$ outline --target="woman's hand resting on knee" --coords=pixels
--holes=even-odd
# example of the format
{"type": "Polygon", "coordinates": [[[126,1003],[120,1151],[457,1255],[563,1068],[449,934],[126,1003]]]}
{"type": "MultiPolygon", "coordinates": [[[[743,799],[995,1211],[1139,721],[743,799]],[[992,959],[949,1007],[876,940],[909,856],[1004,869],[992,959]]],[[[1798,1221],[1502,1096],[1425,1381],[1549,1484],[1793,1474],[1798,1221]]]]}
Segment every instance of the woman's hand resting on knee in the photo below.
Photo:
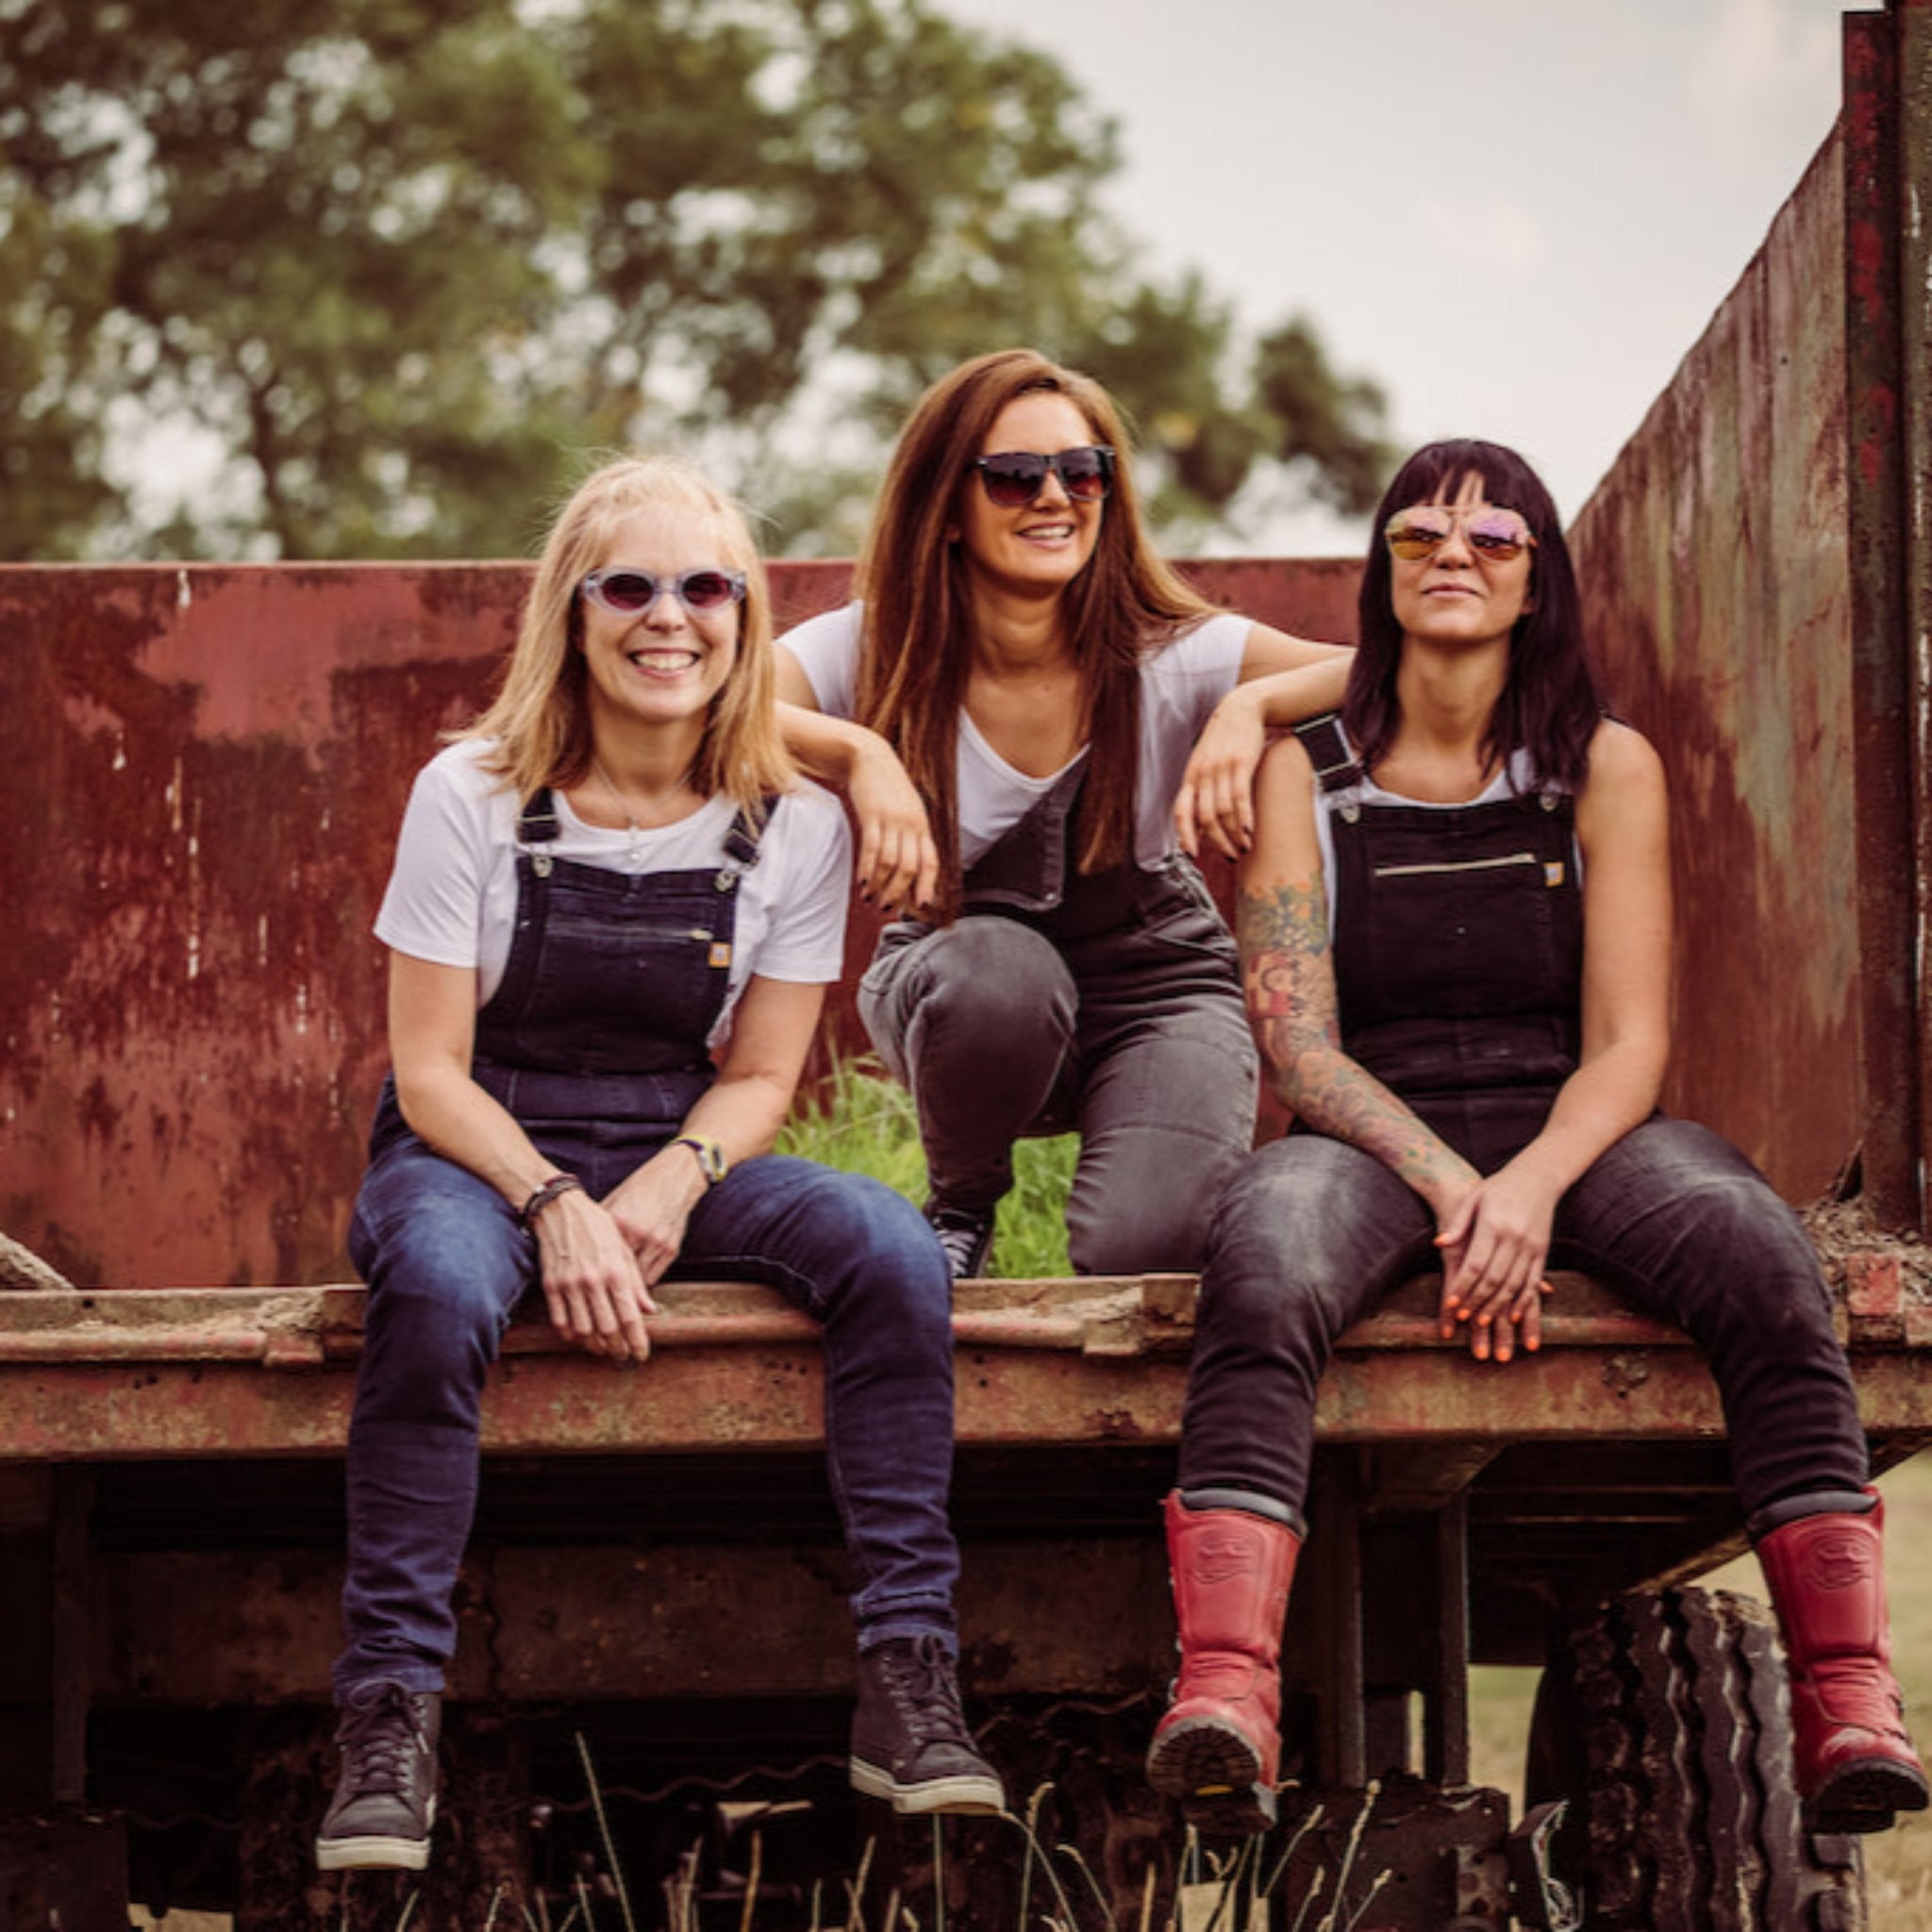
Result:
{"type": "Polygon", "coordinates": [[[612,1208],[574,1189],[550,1204],[537,1222],[541,1284],[553,1327],[592,1353],[621,1361],[642,1361],[651,1350],[643,1317],[658,1310],[649,1287],[668,1261],[647,1275],[624,1226],[612,1208]]]}
{"type": "Polygon", "coordinates": [[[1513,1164],[1471,1186],[1441,1224],[1436,1244],[1442,1255],[1441,1334],[1451,1339],[1459,1324],[1468,1324],[1470,1352],[1478,1359],[1511,1360],[1519,1336],[1528,1353],[1541,1348],[1541,1305],[1551,1290],[1544,1274],[1556,1200],[1535,1177],[1518,1171],[1513,1164]]]}

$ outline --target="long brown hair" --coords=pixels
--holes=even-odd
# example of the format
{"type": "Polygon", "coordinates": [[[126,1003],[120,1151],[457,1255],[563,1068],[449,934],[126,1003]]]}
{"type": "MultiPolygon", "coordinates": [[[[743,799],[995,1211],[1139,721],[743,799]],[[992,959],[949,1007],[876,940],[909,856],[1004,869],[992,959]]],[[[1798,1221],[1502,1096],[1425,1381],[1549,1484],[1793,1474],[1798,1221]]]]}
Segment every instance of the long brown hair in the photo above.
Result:
{"type": "Polygon", "coordinates": [[[1064,395],[1081,411],[1096,441],[1118,452],[1113,491],[1103,510],[1095,553],[1065,591],[1065,625],[1082,680],[1090,744],[1077,862],[1084,873],[1124,862],[1133,856],[1141,657],[1214,611],[1153,549],[1142,527],[1126,428],[1112,400],[1099,384],[1025,347],[987,354],[958,367],[927,389],[900,435],[856,573],[856,590],[864,602],[857,716],[892,745],[928,806],[942,861],[939,912],[951,917],[959,896],[956,747],[974,641],[968,558],[947,531],[958,524],[960,494],[974,484],[971,466],[999,413],[1017,397],[1039,391],[1064,395]]]}
{"type": "Polygon", "coordinates": [[[525,802],[544,785],[567,789],[588,776],[591,747],[579,585],[584,575],[602,562],[615,525],[641,510],[668,507],[711,520],[721,545],[720,564],[745,574],[736,664],[709,708],[690,782],[706,796],[723,793],[747,807],[795,783],[795,771],[780,741],[776,720],[772,604],[764,569],[743,511],[693,466],[675,457],[620,458],[597,470],[581,484],[555,518],[538,565],[499,693],[480,717],[455,737],[496,740],[488,767],[505,776],[525,802]]]}

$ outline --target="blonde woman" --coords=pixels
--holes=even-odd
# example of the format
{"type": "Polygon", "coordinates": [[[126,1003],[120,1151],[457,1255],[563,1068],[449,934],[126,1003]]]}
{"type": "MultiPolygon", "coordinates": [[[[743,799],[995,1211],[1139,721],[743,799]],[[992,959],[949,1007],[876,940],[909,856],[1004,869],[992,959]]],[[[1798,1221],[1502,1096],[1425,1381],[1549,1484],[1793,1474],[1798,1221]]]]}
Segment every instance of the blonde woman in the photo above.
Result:
{"type": "Polygon", "coordinates": [[[953,1409],[948,1271],[918,1212],[884,1187],[772,1153],[841,952],[850,844],[837,802],[796,777],[775,733],[769,594],[743,516],[693,469],[664,459],[607,466],[579,488],[551,529],[499,698],[417,777],[375,932],[390,948],[391,1061],[351,1229],[351,1253],[371,1289],[348,1458],[349,1543],[344,1649],[334,1669],[341,1774],[317,1844],[322,1869],[425,1867],[433,1818],[441,1690],[456,1639],[451,1596],[475,1503],[480,1388],[512,1308],[539,1287],[557,1330],[615,1363],[644,1361],[656,1284],[674,1267],[768,1280],[824,1324],[828,1463],[855,1568],[860,1691],[851,1766],[854,1784],[907,1811],[1000,1809],[1002,1788],[966,1733],[958,1702],[953,1589],[958,1563],[948,1519],[953,1409]]]}

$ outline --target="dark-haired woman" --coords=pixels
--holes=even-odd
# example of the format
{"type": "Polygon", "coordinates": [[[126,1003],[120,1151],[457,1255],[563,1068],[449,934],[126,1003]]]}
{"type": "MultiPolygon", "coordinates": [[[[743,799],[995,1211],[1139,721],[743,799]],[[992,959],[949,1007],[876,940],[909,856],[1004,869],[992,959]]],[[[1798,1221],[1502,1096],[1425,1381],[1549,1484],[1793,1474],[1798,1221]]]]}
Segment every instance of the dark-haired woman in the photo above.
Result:
{"type": "Polygon", "coordinates": [[[674,1268],[768,1282],[824,1324],[827,1463],[852,1560],[859,1695],[849,1762],[854,1785],[905,1811],[998,1811],[1003,1790],[964,1728],[955,1683],[957,1546],[947,1514],[954,1438],[950,1281],[939,1244],[908,1202],[879,1184],[771,1153],[841,956],[850,841],[838,802],[798,780],[777,735],[766,578],[739,509],[686,464],[659,458],[610,463],[583,483],[553,525],[497,701],[417,776],[375,930],[389,947],[391,1078],[380,1104],[349,1243],[370,1290],[347,1461],[349,1558],[343,1596],[344,1647],[334,1667],[341,1775],[316,1844],[322,1869],[424,1868],[434,1821],[441,1695],[457,1637],[454,1590],[478,1488],[480,1400],[487,1371],[517,1303],[539,1290],[560,1334],[619,1363],[648,1356],[655,1285],[674,1268]]]}
{"type": "Polygon", "coordinates": [[[1441,1265],[1441,1329],[1498,1364],[1536,1346],[1550,1262],[1599,1271],[1701,1343],[1722,1391],[1740,1496],[1780,1615],[1790,1662],[1798,1775],[1817,1830],[1874,1831],[1927,1798],[1889,1666],[1877,1495],[1868,1488],[1865,1439],[1815,1254],[1798,1221],[1742,1156],[1709,1131],[1656,1111],[1666,1059],[1671,909],[1664,774],[1646,741],[1604,714],[1588,660],[1571,558],[1548,494],[1519,456],[1488,442],[1432,444],[1408,459],[1384,499],[1360,594],[1360,648],[1339,724],[1323,720],[1267,753],[1257,785],[1256,839],[1241,868],[1239,928],[1250,1019],[1297,1130],[1253,1156],[1219,1204],[1206,1264],[1176,1491],[1165,1506],[1183,1670],[1150,1752],[1150,1777],[1206,1826],[1240,1833],[1274,1818],[1282,1616],[1303,1538],[1317,1385],[1337,1336],[1408,1274],[1441,1265]]]}
{"type": "Polygon", "coordinates": [[[860,884],[884,905],[925,912],[890,926],[861,986],[860,1013],[884,1061],[915,1095],[929,1172],[928,1212],[958,1274],[982,1273],[1018,1138],[1078,1128],[1082,1146],[1067,1213],[1071,1259],[1083,1274],[1188,1268],[1197,1264],[1208,1205],[1252,1141],[1257,1070],[1241,1011],[1232,942],[1188,855],[1203,833],[1233,856],[1251,826],[1251,777],[1269,723],[1290,723],[1340,700],[1348,652],[1291,638],[1207,605],[1155,554],[1142,531],[1122,422],[1100,386],[1024,349],[966,363],[930,389],[901,435],[858,572],[858,601],[780,640],[780,695],[816,717],[791,714],[787,740],[812,768],[845,782],[860,821],[860,884]]]}

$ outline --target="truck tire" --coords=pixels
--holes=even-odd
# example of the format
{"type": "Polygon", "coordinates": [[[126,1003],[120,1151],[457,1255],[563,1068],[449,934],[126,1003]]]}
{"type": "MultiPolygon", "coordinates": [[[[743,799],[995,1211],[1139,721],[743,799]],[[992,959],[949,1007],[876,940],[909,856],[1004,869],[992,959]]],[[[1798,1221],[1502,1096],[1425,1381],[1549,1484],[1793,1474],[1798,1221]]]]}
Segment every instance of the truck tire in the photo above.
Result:
{"type": "Polygon", "coordinates": [[[1868,1925],[1857,1840],[1806,1831],[1793,1778],[1788,1689],[1774,1618],[1764,1605],[1732,1592],[1673,1588],[1623,1595],[1557,1640],[1540,1686],[1530,1734],[1525,1780],[1526,1806],[1565,1798],[1571,1809],[1557,1842],[1557,1874],[1584,1902],[1584,1924],[1593,1932],[1860,1932],[1868,1925]]]}

